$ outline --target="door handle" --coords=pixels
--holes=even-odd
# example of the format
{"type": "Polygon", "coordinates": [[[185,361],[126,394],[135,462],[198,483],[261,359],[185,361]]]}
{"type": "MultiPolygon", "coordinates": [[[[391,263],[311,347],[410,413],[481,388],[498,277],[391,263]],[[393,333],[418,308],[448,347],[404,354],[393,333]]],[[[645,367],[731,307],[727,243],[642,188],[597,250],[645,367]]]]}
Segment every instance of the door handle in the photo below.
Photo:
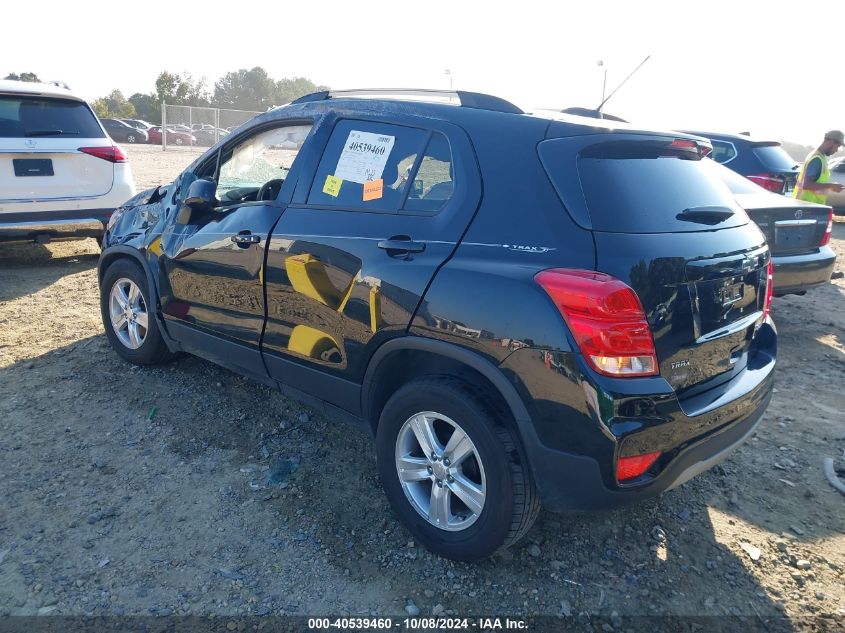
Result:
{"type": "Polygon", "coordinates": [[[386,250],[388,255],[392,257],[402,256],[406,256],[412,253],[417,253],[425,251],[425,243],[414,241],[408,236],[403,235],[401,236],[394,236],[386,240],[380,241],[377,246],[381,249],[386,250]]]}
{"type": "Polygon", "coordinates": [[[230,237],[232,242],[240,246],[247,246],[251,244],[256,244],[260,243],[261,239],[261,235],[255,235],[247,231],[244,231],[230,237]]]}

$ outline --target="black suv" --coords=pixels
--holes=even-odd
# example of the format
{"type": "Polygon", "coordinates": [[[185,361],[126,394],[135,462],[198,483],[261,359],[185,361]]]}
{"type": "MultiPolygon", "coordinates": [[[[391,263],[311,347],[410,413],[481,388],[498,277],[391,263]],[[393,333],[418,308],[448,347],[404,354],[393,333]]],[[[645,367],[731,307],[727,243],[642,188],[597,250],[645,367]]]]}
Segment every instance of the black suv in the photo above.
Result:
{"type": "Polygon", "coordinates": [[[137,365],[163,362],[180,350],[198,355],[283,390],[334,417],[360,424],[374,434],[381,480],[392,508],[415,537],[438,555],[467,560],[486,556],[526,534],[541,504],[555,511],[606,508],[642,499],[679,485],[720,461],[753,431],[771,398],[777,334],[768,314],[772,290],[770,256],[764,237],[716,175],[702,167],[703,141],[558,114],[533,116],[496,97],[464,92],[403,95],[320,92],[260,115],[199,157],[175,182],[137,195],[112,217],[98,269],[106,333],[118,354],[137,365]]]}

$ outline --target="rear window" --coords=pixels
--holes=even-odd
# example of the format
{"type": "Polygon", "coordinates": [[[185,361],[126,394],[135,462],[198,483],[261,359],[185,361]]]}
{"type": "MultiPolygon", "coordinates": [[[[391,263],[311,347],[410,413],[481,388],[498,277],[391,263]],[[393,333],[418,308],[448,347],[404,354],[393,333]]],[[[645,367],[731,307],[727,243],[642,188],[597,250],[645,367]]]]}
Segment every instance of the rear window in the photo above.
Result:
{"type": "Polygon", "coordinates": [[[12,96],[0,96],[0,138],[44,137],[104,138],[104,134],[92,112],[85,103],[73,100],[38,97],[12,96]]]}
{"type": "Polygon", "coordinates": [[[797,163],[779,145],[762,145],[752,147],[752,151],[755,155],[765,167],[774,171],[797,171],[797,163]]]}
{"type": "MultiPolygon", "coordinates": [[[[715,171],[702,164],[702,160],[682,157],[690,154],[662,150],[672,139],[658,141],[616,141],[600,143],[583,148],[575,161],[583,201],[563,200],[565,205],[584,203],[593,229],[597,231],[631,233],[659,233],[696,231],[737,226],[747,223],[747,216],[735,202],[730,191],[715,171]],[[700,210],[709,208],[728,209],[734,212],[727,217],[705,217],[685,210],[700,210]]],[[[548,140],[540,146],[543,163],[558,192],[567,191],[567,185],[557,183],[573,176],[567,172],[566,146],[548,140]]]]}

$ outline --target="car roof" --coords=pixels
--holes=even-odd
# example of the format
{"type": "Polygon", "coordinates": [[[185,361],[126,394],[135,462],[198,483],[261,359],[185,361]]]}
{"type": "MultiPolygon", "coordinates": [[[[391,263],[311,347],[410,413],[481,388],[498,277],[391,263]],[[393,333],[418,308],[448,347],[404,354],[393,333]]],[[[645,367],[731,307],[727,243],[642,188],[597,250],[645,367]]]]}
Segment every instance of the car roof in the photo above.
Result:
{"type": "Polygon", "coordinates": [[[335,113],[341,116],[372,115],[386,115],[395,117],[412,116],[430,118],[454,123],[469,128],[485,120],[494,124],[532,127],[544,121],[550,126],[556,123],[555,136],[575,135],[618,131],[622,132],[656,134],[678,136],[678,131],[645,129],[627,123],[568,114],[555,110],[537,109],[533,112],[523,112],[510,104],[516,111],[509,111],[472,105],[461,105],[457,100],[450,102],[395,98],[378,96],[364,98],[343,96],[319,99],[320,93],[314,93],[292,103],[277,107],[256,117],[249,125],[264,123],[288,116],[335,113]]]}
{"type": "Polygon", "coordinates": [[[26,82],[14,80],[0,80],[0,94],[11,94],[54,97],[77,100],[82,102],[86,101],[83,98],[75,94],[69,89],[58,84],[38,82],[26,82]]]}
{"type": "Polygon", "coordinates": [[[686,130],[678,130],[686,134],[697,135],[705,138],[729,141],[733,142],[740,141],[754,144],[759,143],[775,143],[781,145],[780,141],[777,141],[769,139],[751,137],[750,135],[700,131],[686,130]]]}

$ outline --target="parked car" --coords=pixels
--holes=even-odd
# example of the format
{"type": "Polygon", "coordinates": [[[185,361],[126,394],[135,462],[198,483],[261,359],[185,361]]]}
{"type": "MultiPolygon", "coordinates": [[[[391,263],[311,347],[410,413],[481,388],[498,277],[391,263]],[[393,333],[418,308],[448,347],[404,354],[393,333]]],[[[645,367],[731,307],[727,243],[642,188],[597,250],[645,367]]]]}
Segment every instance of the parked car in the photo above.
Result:
{"type": "Polygon", "coordinates": [[[130,126],[146,131],[147,131],[155,125],[144,120],[136,119],[119,119],[130,126]]]}
{"type": "Polygon", "coordinates": [[[203,128],[194,130],[193,135],[196,140],[196,144],[202,146],[210,146],[217,142],[218,140],[228,136],[229,132],[225,130],[218,129],[215,134],[215,129],[213,128],[203,128]]]}
{"type": "MultiPolygon", "coordinates": [[[[831,172],[830,181],[839,183],[845,185],[845,156],[831,160],[829,164],[829,168],[831,172]]],[[[845,192],[839,192],[833,193],[827,195],[827,203],[833,207],[835,215],[845,215],[845,192]]]]}
{"type": "MultiPolygon", "coordinates": [[[[197,140],[194,135],[184,132],[168,128],[167,133],[167,143],[177,145],[195,145],[197,140]]],[[[162,144],[162,135],[161,126],[154,126],[148,130],[149,139],[149,143],[154,144],[162,144]]]]}
{"type": "Polygon", "coordinates": [[[754,139],[744,134],[727,134],[685,130],[684,133],[700,136],[710,140],[713,148],[710,158],[752,181],[770,192],[787,195],[791,195],[796,183],[799,170],[797,162],[789,156],[778,141],[754,139]]]}
{"type": "Polygon", "coordinates": [[[102,316],[110,343],[121,358],[139,365],[161,363],[177,352],[194,353],[265,383],[374,433],[380,479],[393,510],[417,540],[439,555],[464,560],[483,558],[524,536],[542,505],[557,511],[616,507],[672,489],[721,461],[754,431],[772,395],[777,335],[770,316],[771,260],[764,236],[702,159],[707,144],[701,139],[562,115],[530,116],[506,101],[484,94],[447,92],[461,107],[366,91],[314,93],[259,116],[192,163],[174,182],[140,193],[112,218],[98,269],[102,316]],[[274,150],[289,138],[304,138],[299,149],[274,150]]]}
{"type": "Polygon", "coordinates": [[[836,259],[836,255],[829,245],[833,223],[833,211],[831,207],[774,194],[730,170],[714,165],[722,179],[732,192],[737,203],[742,207],[763,232],[771,249],[773,268],[774,295],[805,294],[808,289],[827,283],[831,277],[836,259]]]}
{"type": "Polygon", "coordinates": [[[100,239],[113,210],[135,194],[134,182],[125,152],[108,137],[88,104],[79,96],[67,89],[48,84],[2,80],[0,84],[0,241],[35,241],[42,243],[52,240],[94,237],[100,239]]]}
{"type": "Polygon", "coordinates": [[[137,143],[146,143],[149,137],[147,132],[138,128],[131,126],[121,120],[106,118],[100,119],[104,128],[110,137],[115,140],[132,144],[137,143]]]}

